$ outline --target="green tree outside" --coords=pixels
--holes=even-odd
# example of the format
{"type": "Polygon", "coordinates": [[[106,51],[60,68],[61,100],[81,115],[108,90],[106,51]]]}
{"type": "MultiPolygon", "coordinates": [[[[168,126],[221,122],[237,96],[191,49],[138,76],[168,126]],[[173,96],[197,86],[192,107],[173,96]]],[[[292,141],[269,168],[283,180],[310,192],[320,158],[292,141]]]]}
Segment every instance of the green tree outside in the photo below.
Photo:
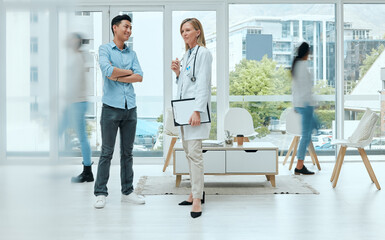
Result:
{"type": "MultiPolygon", "coordinates": [[[[276,62],[269,58],[265,55],[261,61],[249,60],[243,59],[240,63],[235,66],[235,70],[230,73],[230,95],[237,95],[244,96],[251,95],[255,96],[264,95],[291,95],[291,72],[281,66],[278,67],[276,62]]],[[[255,130],[258,134],[258,137],[265,137],[269,132],[268,127],[272,118],[278,119],[283,110],[292,105],[288,102],[234,102],[229,104],[232,107],[241,107],[247,109],[253,117],[253,119],[255,130]]]]}
{"type": "Polygon", "coordinates": [[[383,51],[385,48],[385,47],[382,43],[377,49],[372,49],[370,55],[366,54],[366,57],[364,61],[363,60],[363,65],[360,66],[360,79],[364,78],[363,77],[371,67],[372,65],[383,51]]]}

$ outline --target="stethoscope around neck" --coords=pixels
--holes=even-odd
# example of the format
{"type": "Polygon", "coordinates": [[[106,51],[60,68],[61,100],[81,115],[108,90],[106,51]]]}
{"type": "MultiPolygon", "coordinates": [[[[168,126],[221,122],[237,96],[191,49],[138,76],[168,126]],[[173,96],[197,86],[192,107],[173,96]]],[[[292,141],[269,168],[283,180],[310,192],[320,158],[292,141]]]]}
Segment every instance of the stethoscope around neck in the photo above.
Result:
{"type": "MultiPolygon", "coordinates": [[[[198,47],[195,54],[194,58],[193,71],[193,76],[191,77],[191,81],[194,82],[196,81],[195,72],[195,65],[198,52],[200,46],[198,44],[198,47]]],[[[187,71],[187,68],[186,69],[187,71]]]]}

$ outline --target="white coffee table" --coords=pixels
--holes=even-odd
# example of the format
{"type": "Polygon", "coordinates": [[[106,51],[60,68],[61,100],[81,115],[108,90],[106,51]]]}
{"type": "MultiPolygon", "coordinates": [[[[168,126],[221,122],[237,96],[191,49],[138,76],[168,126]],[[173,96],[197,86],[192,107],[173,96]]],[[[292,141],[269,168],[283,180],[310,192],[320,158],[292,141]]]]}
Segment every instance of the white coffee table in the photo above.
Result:
{"type": "MultiPolygon", "coordinates": [[[[239,146],[235,143],[229,146],[228,145],[216,147],[203,147],[204,171],[204,175],[264,175],[274,188],[276,186],[275,179],[275,175],[278,175],[278,147],[269,142],[245,142],[243,146],[239,146]]],[[[173,172],[176,177],[176,186],[179,187],[181,181],[182,175],[189,175],[188,163],[181,143],[177,143],[174,148],[173,153],[173,172]]]]}

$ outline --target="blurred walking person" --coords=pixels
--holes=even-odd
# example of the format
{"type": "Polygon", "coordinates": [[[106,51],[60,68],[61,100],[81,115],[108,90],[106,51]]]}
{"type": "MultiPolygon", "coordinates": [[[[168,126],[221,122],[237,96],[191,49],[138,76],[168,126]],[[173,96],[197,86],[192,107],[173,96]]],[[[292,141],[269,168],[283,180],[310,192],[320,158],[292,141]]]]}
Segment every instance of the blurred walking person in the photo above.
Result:
{"type": "Polygon", "coordinates": [[[68,52],[67,59],[67,76],[65,84],[65,108],[59,128],[59,137],[68,129],[74,129],[80,144],[83,161],[82,160],[83,170],[81,174],[72,178],[71,181],[75,183],[89,182],[93,182],[94,179],[91,167],[92,164],[91,159],[91,151],[86,130],[86,126],[85,115],[89,104],[87,94],[87,83],[85,75],[84,60],[80,48],[82,44],[82,38],[80,34],[76,33],[71,33],[67,40],[67,48],[68,52]]]}
{"type": "Polygon", "coordinates": [[[302,130],[302,134],[297,153],[297,165],[294,171],[296,175],[304,174],[305,175],[311,175],[315,173],[310,171],[309,171],[304,164],[305,155],[311,139],[312,130],[316,127],[316,121],[314,115],[314,108],[315,102],[313,98],[313,84],[312,75],[308,69],[308,62],[307,62],[310,52],[310,47],[308,43],[304,42],[298,47],[297,54],[293,61],[291,70],[292,76],[292,86],[293,102],[294,110],[301,115],[302,130]]]}

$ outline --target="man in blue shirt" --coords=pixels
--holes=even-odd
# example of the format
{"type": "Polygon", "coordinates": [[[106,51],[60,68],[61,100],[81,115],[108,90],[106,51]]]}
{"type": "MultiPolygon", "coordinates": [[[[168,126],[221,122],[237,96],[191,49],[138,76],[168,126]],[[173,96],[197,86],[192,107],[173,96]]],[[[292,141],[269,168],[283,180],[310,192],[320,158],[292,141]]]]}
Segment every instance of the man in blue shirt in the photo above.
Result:
{"type": "Polygon", "coordinates": [[[133,83],[138,82],[142,82],[143,74],[135,52],[124,44],[132,34],[131,18],[127,15],[119,15],[112,19],[111,25],[111,29],[114,35],[113,41],[100,46],[99,51],[99,62],[104,80],[103,93],[102,101],[103,105],[101,117],[102,148],[98,166],[98,170],[94,189],[94,193],[96,197],[95,208],[104,208],[106,201],[107,193],[107,185],[118,127],[120,131],[121,155],[120,166],[121,164],[121,180],[122,202],[128,202],[136,204],[145,204],[144,197],[136,195],[133,191],[133,156],[132,154],[137,122],[136,101],[133,83]]]}

